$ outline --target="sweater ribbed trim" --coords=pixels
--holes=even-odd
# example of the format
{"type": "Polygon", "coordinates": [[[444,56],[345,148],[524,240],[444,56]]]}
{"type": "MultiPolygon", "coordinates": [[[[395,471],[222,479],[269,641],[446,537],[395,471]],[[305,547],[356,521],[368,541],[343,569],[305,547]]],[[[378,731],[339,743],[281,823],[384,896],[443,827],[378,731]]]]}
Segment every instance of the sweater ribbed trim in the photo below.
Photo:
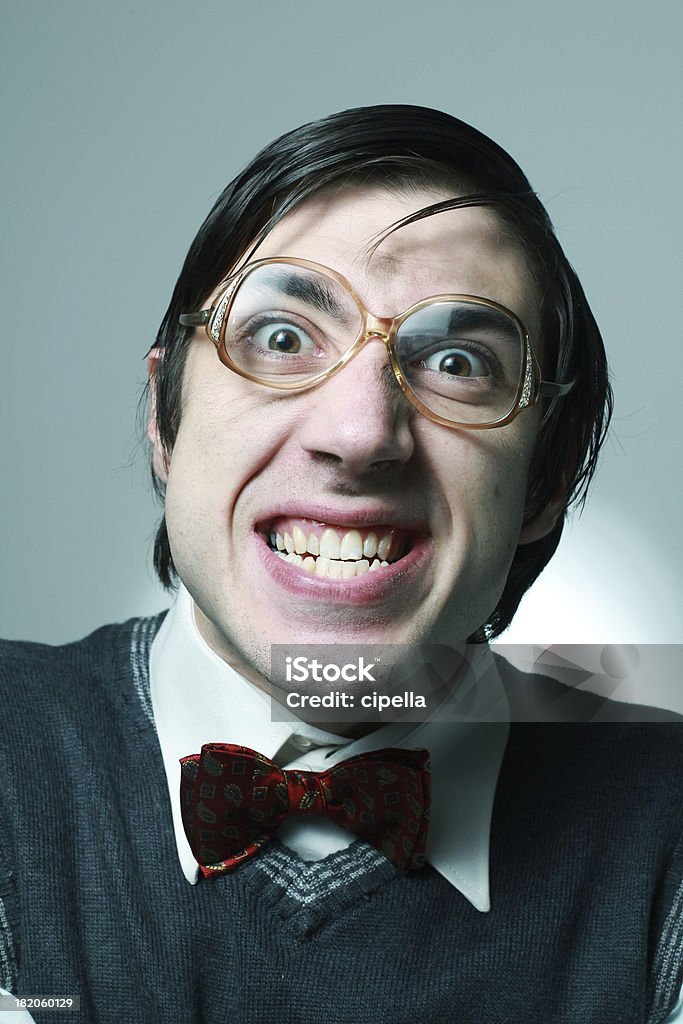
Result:
{"type": "Polygon", "coordinates": [[[683,882],[678,889],[669,913],[666,918],[655,956],[653,971],[656,982],[652,1011],[645,1024],[659,1024],[673,1008],[683,977],[683,882]]]}
{"type": "Polygon", "coordinates": [[[273,883],[286,891],[288,898],[301,905],[312,905],[323,896],[328,896],[341,888],[347,888],[357,879],[378,868],[384,868],[387,864],[387,859],[372,847],[364,844],[354,843],[348,848],[318,862],[302,862],[289,851],[277,846],[271,846],[267,856],[262,856],[254,861],[255,867],[266,874],[273,883]]]}
{"type": "Polygon", "coordinates": [[[16,962],[17,958],[5,902],[0,893],[0,987],[12,992],[17,981],[16,962]]]}
{"type": "Polygon", "coordinates": [[[13,992],[17,979],[17,968],[19,953],[14,936],[18,935],[18,915],[12,913],[12,908],[17,909],[17,900],[13,876],[5,863],[2,846],[0,846],[0,988],[13,992]]]}
{"type": "Polygon", "coordinates": [[[149,662],[152,643],[161,624],[164,614],[137,620],[132,628],[130,647],[130,661],[132,670],[134,686],[144,714],[147,719],[156,731],[156,726],[153,713],[150,682],[149,662]]]}

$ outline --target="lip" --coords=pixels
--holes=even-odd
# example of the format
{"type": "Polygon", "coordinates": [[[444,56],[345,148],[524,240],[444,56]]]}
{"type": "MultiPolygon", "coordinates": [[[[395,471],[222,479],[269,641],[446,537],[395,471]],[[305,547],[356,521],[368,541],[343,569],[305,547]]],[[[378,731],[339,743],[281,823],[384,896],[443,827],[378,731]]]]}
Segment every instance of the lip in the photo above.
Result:
{"type": "MultiPolygon", "coordinates": [[[[315,575],[285,561],[272,551],[261,532],[255,531],[254,536],[258,556],[266,572],[277,585],[295,596],[315,601],[354,606],[377,604],[387,600],[395,593],[407,586],[428,565],[433,549],[431,538],[423,532],[416,536],[410,551],[396,562],[350,579],[332,579],[315,575]]],[[[352,525],[362,525],[356,521],[352,525]]],[[[342,525],[334,522],[329,525],[342,525]]]]}
{"type": "Polygon", "coordinates": [[[404,511],[388,504],[376,503],[371,506],[343,509],[338,506],[305,503],[293,501],[279,503],[261,514],[254,527],[256,533],[267,533],[271,522],[280,517],[309,519],[338,529],[384,525],[416,534],[430,534],[426,520],[418,516],[407,517],[404,511]]]}

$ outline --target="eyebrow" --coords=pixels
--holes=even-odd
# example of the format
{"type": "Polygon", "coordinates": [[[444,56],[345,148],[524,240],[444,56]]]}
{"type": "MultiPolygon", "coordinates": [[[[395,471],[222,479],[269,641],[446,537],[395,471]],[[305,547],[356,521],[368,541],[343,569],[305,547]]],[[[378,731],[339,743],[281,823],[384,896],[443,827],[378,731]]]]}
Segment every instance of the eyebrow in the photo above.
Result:
{"type": "Polygon", "coordinates": [[[515,323],[505,314],[491,307],[470,304],[459,306],[453,309],[449,318],[448,325],[449,330],[475,328],[483,326],[497,328],[504,334],[519,337],[519,332],[515,323]]]}
{"type": "Polygon", "coordinates": [[[294,297],[311,306],[319,311],[344,324],[351,322],[348,312],[340,302],[334,292],[333,287],[321,278],[315,278],[283,270],[278,272],[269,284],[273,290],[283,295],[294,297]]]}
{"type": "MultiPolygon", "coordinates": [[[[503,313],[490,307],[469,304],[451,308],[447,323],[440,324],[445,334],[451,335],[461,331],[475,330],[479,328],[492,328],[503,341],[520,340],[520,334],[516,324],[503,313]]],[[[411,317],[398,329],[404,344],[414,341],[419,336],[418,329],[414,327],[411,331],[404,330],[406,322],[411,328],[411,317]]]]}
{"type": "MultiPolygon", "coordinates": [[[[507,334],[520,335],[517,326],[510,317],[492,307],[470,303],[466,303],[464,299],[462,304],[451,308],[448,319],[447,326],[448,331],[485,327],[494,327],[507,334]]],[[[450,304],[450,300],[441,300],[437,298],[432,308],[444,305],[450,304]]]]}

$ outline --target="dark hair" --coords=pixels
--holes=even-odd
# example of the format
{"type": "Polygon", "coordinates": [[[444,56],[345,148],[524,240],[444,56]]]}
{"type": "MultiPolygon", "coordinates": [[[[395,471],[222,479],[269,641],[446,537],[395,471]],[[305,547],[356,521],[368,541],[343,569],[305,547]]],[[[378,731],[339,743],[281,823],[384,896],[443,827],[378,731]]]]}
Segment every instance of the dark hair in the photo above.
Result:
{"type": "MultiPolygon", "coordinates": [[[[221,194],[190,247],[155,344],[165,349],[156,372],[156,413],[159,438],[164,450],[171,453],[180,423],[182,377],[192,330],[179,325],[179,313],[196,310],[246,252],[254,248],[282,216],[326,186],[350,182],[401,189],[442,188],[461,196],[447,205],[492,205],[510,237],[523,249],[540,298],[544,378],[577,383],[568,395],[546,407],[529,475],[525,522],[531,523],[559,493],[565,495],[564,513],[571,503],[583,503],[613,409],[603,342],[579,281],[557,241],[548,215],[519,166],[501,147],[476,129],[445,113],[417,106],[381,105],[344,111],[291,131],[264,148],[221,194]]],[[[500,602],[471,640],[477,643],[494,638],[508,626],[522,597],[550,559],[559,542],[565,518],[563,513],[545,538],[518,546],[500,602]]],[[[154,566],[164,586],[174,586],[176,577],[164,518],[155,539],[154,566]]],[[[398,224],[432,214],[436,207],[427,207],[398,224]]],[[[156,491],[163,496],[163,485],[155,478],[156,491]]]]}

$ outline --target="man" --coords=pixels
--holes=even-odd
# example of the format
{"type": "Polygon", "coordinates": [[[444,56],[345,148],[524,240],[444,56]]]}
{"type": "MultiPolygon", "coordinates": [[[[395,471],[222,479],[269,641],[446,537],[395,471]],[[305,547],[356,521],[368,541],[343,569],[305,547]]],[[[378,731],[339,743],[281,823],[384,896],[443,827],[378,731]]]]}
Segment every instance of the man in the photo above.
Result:
{"type": "MultiPolygon", "coordinates": [[[[498,635],[557,546],[567,506],[586,492],[605,432],[611,403],[603,346],[583,293],[528,182],[511,158],[479,132],[446,115],[416,107],[376,107],[344,112],[290,133],[266,148],[222,194],[193,242],[150,357],[152,467],[166,505],[154,552],[161,581],[181,581],[177,602],[167,616],[108,627],[65,649],[8,644],[4,670],[0,914],[2,985],[17,994],[70,993],[88,1021],[432,1021],[664,1021],[674,1008],[683,968],[682,750],[679,727],[553,685],[516,676],[491,658],[485,642],[498,635]],[[357,678],[343,691],[356,703],[340,720],[278,714],[293,690],[274,668],[274,652],[314,644],[407,652],[450,653],[449,688],[421,718],[379,723],[360,709],[371,687],[357,678]]],[[[322,698],[331,688],[321,681],[308,694],[322,698]]]]}

